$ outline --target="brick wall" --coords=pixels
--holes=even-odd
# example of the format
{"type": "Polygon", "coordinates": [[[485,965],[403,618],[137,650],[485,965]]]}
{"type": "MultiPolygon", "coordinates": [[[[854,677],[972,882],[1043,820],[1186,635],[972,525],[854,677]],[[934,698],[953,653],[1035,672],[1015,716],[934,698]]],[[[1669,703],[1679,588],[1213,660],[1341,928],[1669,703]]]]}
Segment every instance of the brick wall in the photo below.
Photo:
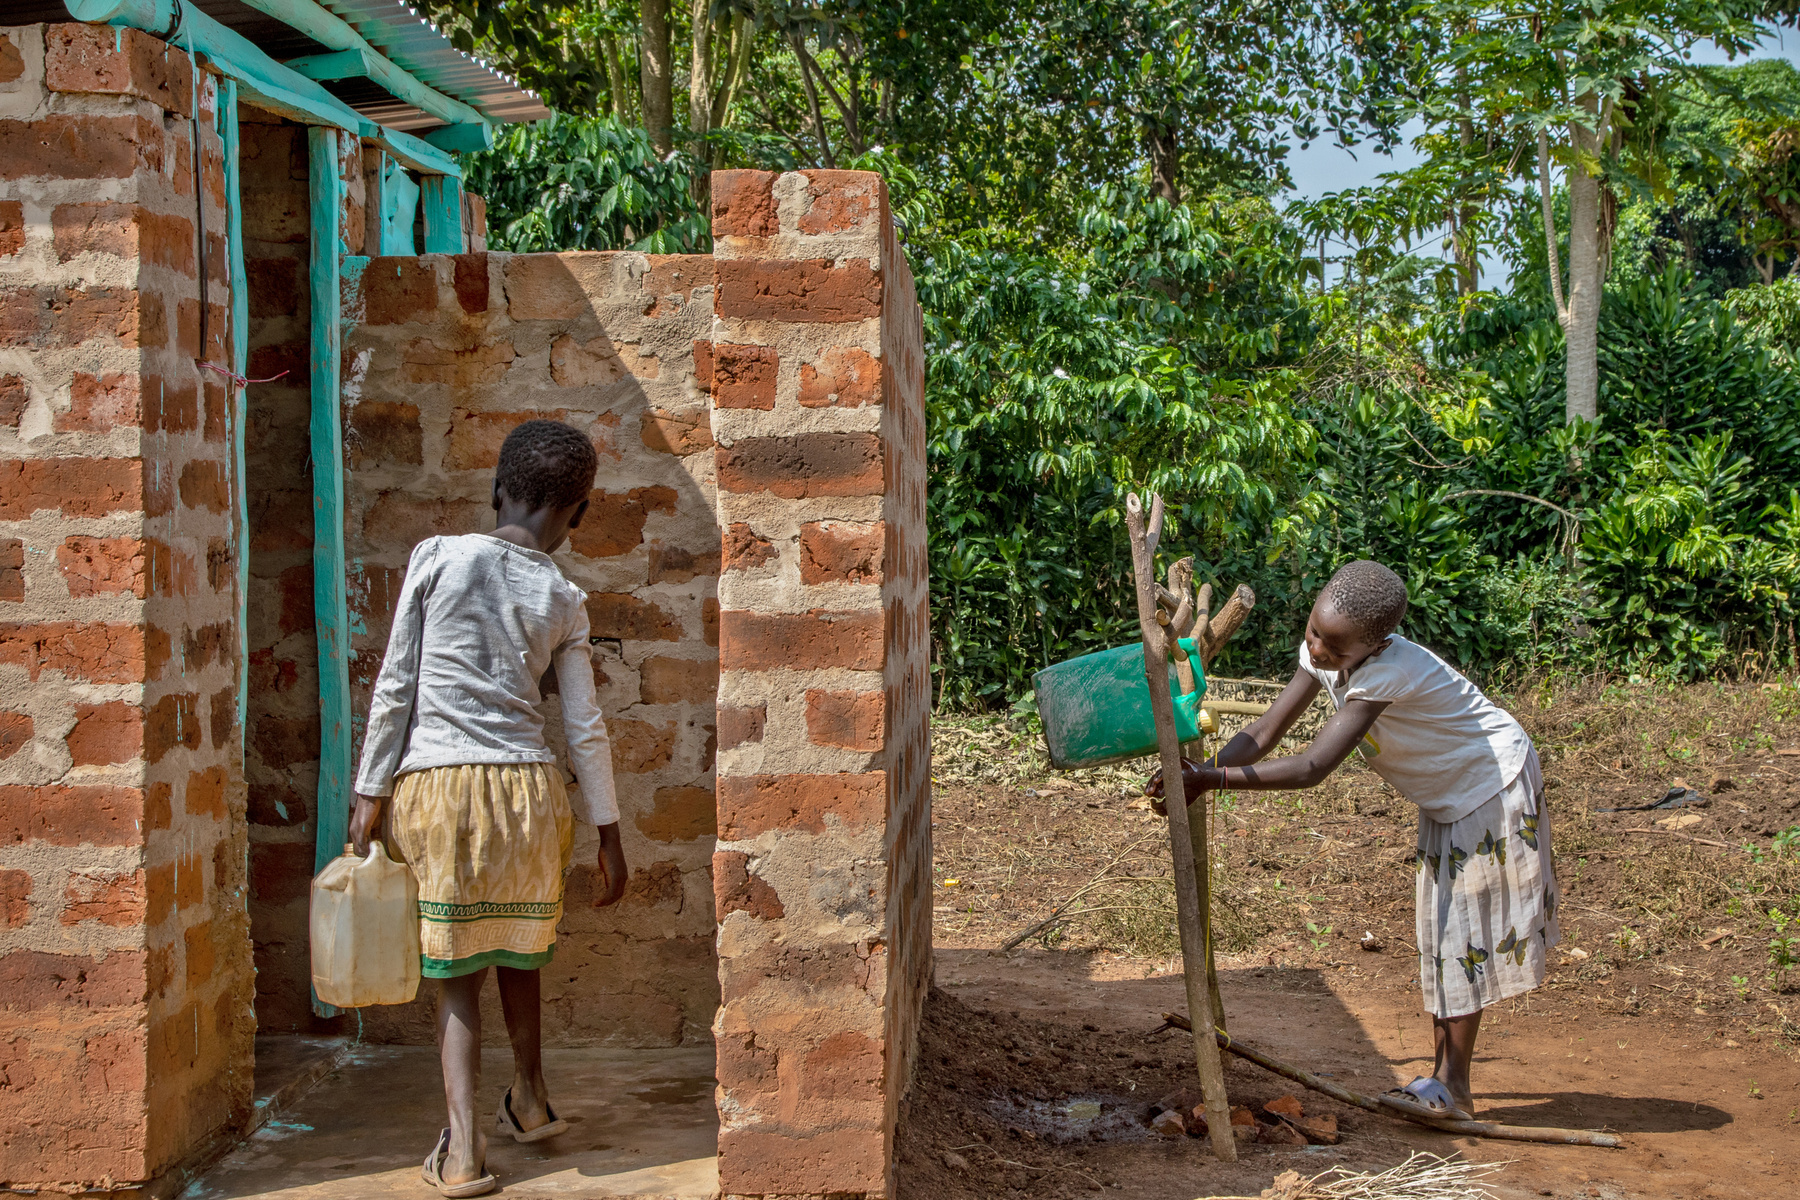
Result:
{"type": "Polygon", "coordinates": [[[921,331],[909,271],[894,242],[884,186],[874,174],[825,171],[782,174],[736,171],[712,176],[718,281],[713,324],[719,526],[724,530],[724,571],[720,578],[719,843],[714,859],[722,1004],[717,1017],[721,1183],[727,1196],[891,1196],[893,1123],[908,1079],[930,956],[928,780],[921,331]]]}
{"type": "MultiPolygon", "coordinates": [[[[708,423],[713,276],[712,257],[597,253],[515,255],[479,254],[370,259],[347,287],[345,412],[354,704],[359,735],[409,553],[426,536],[491,530],[491,483],[500,443],[514,425],[536,416],[565,420],[591,434],[601,466],[590,513],[558,558],[566,574],[588,592],[596,675],[612,741],[626,855],[634,870],[624,902],[604,911],[592,907],[597,843],[591,827],[579,829],[554,965],[543,972],[546,1037],[560,1044],[672,1045],[707,1036],[717,999],[710,869],[715,831],[713,768],[718,667],[716,601],[720,535],[714,512],[712,444],[708,423]]],[[[366,1037],[429,1042],[435,1036],[428,997],[409,1007],[364,1012],[366,1037]]],[[[556,697],[546,698],[549,740],[563,749],[556,697]]],[[[505,1040],[496,1007],[491,1035],[505,1040]]]]}
{"type": "Polygon", "coordinates": [[[146,1180],[247,1110],[250,1096],[251,972],[243,903],[244,801],[235,724],[236,636],[226,389],[195,360],[227,361],[223,180],[210,79],[196,85],[187,57],[137,32],[60,25],[0,28],[0,823],[0,1183],[16,1187],[146,1180]],[[197,210],[191,117],[197,104],[203,129],[201,209],[197,210]],[[202,321],[198,225],[203,213],[208,307],[202,321]]]}

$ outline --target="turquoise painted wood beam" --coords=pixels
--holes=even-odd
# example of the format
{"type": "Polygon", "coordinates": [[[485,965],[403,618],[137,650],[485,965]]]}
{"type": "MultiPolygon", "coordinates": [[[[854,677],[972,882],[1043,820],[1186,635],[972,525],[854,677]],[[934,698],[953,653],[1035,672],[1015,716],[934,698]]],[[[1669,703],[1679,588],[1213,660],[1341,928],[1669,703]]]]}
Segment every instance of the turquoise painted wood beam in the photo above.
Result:
{"type": "Polygon", "coordinates": [[[329,81],[372,76],[372,66],[369,57],[364,51],[352,49],[325,54],[309,56],[288,60],[281,64],[289,70],[315,81],[329,81]]]}
{"type": "Polygon", "coordinates": [[[362,50],[369,65],[369,77],[396,98],[447,124],[484,123],[486,119],[477,109],[438,92],[399,67],[373,47],[347,22],[310,0],[240,0],[247,6],[269,15],[334,51],[362,50]]]}
{"type": "Polygon", "coordinates": [[[449,125],[428,131],[418,136],[432,145],[444,151],[483,151],[491,149],[494,143],[494,131],[491,125],[484,124],[469,124],[449,125]]]}
{"type": "MultiPolygon", "coordinates": [[[[215,115],[221,140],[224,170],[231,341],[231,371],[241,379],[246,370],[249,338],[247,276],[244,252],[241,193],[240,135],[237,82],[228,77],[221,81],[215,115]]],[[[249,538],[248,482],[246,465],[247,403],[244,387],[234,382],[229,387],[235,509],[235,558],[237,597],[238,655],[236,706],[240,759],[247,740],[249,538]]]]}
{"type": "Polygon", "coordinates": [[[425,177],[421,182],[425,230],[425,253],[459,254],[463,252],[462,189],[459,180],[441,176],[425,177]]]}
{"type": "Polygon", "coordinates": [[[384,127],[362,116],[313,81],[285,68],[240,35],[222,25],[189,3],[175,7],[175,0],[63,0],[67,9],[76,20],[137,28],[202,56],[215,71],[238,82],[241,100],[305,125],[326,125],[350,131],[386,149],[407,166],[422,173],[462,177],[462,169],[451,156],[419,138],[384,127]]]}
{"type": "Polygon", "coordinates": [[[321,740],[316,815],[315,871],[339,855],[346,838],[352,793],[351,754],[352,726],[348,672],[349,628],[346,591],[345,498],[340,400],[342,343],[340,262],[345,250],[340,226],[343,200],[337,130],[315,126],[308,130],[310,221],[310,440],[313,482],[315,628],[317,635],[321,740]]]}

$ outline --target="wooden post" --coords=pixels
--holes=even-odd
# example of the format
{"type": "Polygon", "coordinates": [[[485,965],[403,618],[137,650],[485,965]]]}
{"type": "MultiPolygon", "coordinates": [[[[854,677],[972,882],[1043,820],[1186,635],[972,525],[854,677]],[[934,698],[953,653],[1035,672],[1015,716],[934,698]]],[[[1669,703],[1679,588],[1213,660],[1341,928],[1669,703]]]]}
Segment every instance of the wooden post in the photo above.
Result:
{"type": "MultiPolygon", "coordinates": [[[[215,114],[222,145],[225,192],[231,342],[230,369],[240,379],[246,371],[249,344],[247,275],[242,230],[241,146],[237,80],[225,76],[219,80],[215,114]]],[[[227,410],[229,414],[233,470],[235,571],[237,591],[238,648],[236,714],[240,737],[240,771],[243,748],[247,743],[249,534],[249,516],[246,456],[247,432],[247,399],[245,387],[234,379],[227,382],[227,410]]]]}
{"type": "MultiPolygon", "coordinates": [[[[314,589],[321,725],[321,747],[316,806],[315,873],[340,854],[347,837],[351,779],[351,711],[347,659],[349,633],[345,573],[343,441],[340,414],[342,203],[339,130],[315,125],[308,129],[310,224],[310,428],[314,509],[314,589]]],[[[321,1016],[335,1015],[337,1010],[314,997],[314,1010],[321,1016]]]]}
{"type": "MultiPolygon", "coordinates": [[[[1205,976],[1206,949],[1201,933],[1195,857],[1186,803],[1178,801],[1167,804],[1188,1011],[1198,1015],[1193,1041],[1213,1151],[1223,1161],[1236,1161],[1237,1157],[1219,1049],[1210,1032],[1214,1025],[1214,1011],[1205,976]]],[[[1169,797],[1184,797],[1179,739],[1169,690],[1168,635],[1158,619],[1157,587],[1154,576],[1154,553],[1161,534],[1163,507],[1160,496],[1153,496],[1148,525],[1140,498],[1132,493],[1126,497],[1126,522],[1133,553],[1138,611],[1153,718],[1157,729],[1162,767],[1169,797]]]]}

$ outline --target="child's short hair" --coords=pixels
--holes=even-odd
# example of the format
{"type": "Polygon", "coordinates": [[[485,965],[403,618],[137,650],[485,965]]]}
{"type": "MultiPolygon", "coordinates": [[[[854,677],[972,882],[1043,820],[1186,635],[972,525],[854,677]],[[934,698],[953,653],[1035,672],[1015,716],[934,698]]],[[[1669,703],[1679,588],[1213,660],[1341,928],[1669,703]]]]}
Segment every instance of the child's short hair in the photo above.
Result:
{"type": "Polygon", "coordinates": [[[589,496],[597,475],[597,455],[589,438],[571,426],[559,421],[536,419],[516,425],[503,442],[496,471],[496,482],[514,500],[536,508],[561,508],[575,505],[589,496]]]}
{"type": "Polygon", "coordinates": [[[1372,641],[1384,639],[1395,631],[1407,611],[1408,599],[1406,586],[1397,574],[1384,565],[1368,560],[1357,560],[1345,564],[1334,574],[1321,593],[1321,597],[1372,641]]]}

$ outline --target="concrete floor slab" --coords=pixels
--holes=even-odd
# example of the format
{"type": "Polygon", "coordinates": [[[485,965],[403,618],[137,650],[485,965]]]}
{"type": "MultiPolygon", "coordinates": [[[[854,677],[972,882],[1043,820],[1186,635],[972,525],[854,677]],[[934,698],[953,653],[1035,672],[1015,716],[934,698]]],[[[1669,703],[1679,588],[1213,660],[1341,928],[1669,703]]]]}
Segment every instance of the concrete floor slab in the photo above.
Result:
{"type": "MultiPolygon", "coordinates": [[[[718,1194],[713,1049],[709,1046],[666,1050],[556,1049],[545,1051],[545,1069],[557,1113],[571,1122],[570,1132],[544,1143],[519,1145],[492,1132],[493,1115],[511,1076],[511,1054],[503,1048],[483,1051],[482,1109],[489,1132],[488,1168],[501,1179],[497,1195],[590,1200],[714,1200],[718,1194]]],[[[315,1088],[295,1101],[182,1193],[186,1200],[358,1200],[391,1196],[417,1199],[436,1195],[420,1178],[420,1165],[445,1119],[437,1052],[429,1047],[359,1046],[315,1088]]]]}

